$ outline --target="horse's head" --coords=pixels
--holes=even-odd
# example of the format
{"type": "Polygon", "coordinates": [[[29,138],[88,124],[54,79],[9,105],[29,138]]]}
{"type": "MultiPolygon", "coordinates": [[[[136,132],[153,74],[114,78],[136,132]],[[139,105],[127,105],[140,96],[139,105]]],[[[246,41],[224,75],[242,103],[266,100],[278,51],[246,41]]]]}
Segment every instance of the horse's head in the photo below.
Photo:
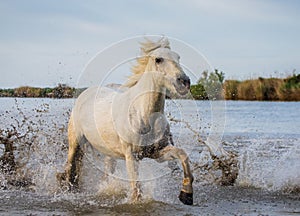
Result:
{"type": "Polygon", "coordinates": [[[184,72],[182,68],[179,63],[179,55],[171,50],[169,45],[169,41],[163,37],[158,42],[153,42],[149,40],[145,43],[143,43],[141,48],[142,52],[142,57],[137,59],[138,64],[132,68],[133,74],[125,85],[129,87],[134,86],[139,80],[144,73],[151,73],[155,74],[156,82],[161,86],[168,90],[171,94],[180,95],[185,95],[189,92],[190,86],[190,80],[188,76],[184,72]]]}
{"type": "Polygon", "coordinates": [[[163,48],[158,48],[152,51],[148,54],[149,56],[148,65],[147,63],[146,71],[153,71],[158,73],[159,82],[168,90],[169,90],[171,94],[176,94],[185,95],[189,92],[190,86],[190,80],[188,76],[184,72],[182,68],[179,63],[180,56],[176,53],[172,51],[167,47],[161,47],[163,48]]]}

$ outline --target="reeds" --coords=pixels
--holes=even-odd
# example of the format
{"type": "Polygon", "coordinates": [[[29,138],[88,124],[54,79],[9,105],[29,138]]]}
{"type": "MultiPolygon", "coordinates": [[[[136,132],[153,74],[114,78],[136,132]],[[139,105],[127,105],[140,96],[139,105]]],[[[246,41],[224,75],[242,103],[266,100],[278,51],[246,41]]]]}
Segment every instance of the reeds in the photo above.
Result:
{"type": "Polygon", "coordinates": [[[274,101],[300,101],[300,73],[299,75],[295,75],[285,78],[287,79],[273,78],[261,78],[249,80],[242,81],[232,80],[226,80],[223,86],[226,100],[251,100],[274,101]]]}

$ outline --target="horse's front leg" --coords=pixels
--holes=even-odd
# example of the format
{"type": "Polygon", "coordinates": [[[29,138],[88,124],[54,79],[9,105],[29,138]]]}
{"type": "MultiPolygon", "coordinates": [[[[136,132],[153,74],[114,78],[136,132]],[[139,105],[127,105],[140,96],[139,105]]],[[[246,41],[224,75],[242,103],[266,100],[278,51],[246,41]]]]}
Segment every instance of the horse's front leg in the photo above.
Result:
{"type": "Polygon", "coordinates": [[[138,180],[138,162],[136,158],[134,156],[131,150],[131,148],[129,148],[126,153],[125,157],[126,161],[126,165],[128,176],[131,185],[132,193],[132,197],[131,195],[132,202],[136,202],[139,201],[142,195],[141,186],[140,182],[138,180]]]}
{"type": "Polygon", "coordinates": [[[167,146],[159,152],[159,157],[157,161],[159,162],[163,162],[163,161],[176,159],[180,160],[183,168],[184,174],[184,176],[182,188],[179,196],[179,200],[183,203],[187,205],[192,205],[193,203],[193,189],[192,184],[194,179],[190,169],[189,160],[189,159],[185,151],[179,148],[177,148],[173,146],[167,146]]]}

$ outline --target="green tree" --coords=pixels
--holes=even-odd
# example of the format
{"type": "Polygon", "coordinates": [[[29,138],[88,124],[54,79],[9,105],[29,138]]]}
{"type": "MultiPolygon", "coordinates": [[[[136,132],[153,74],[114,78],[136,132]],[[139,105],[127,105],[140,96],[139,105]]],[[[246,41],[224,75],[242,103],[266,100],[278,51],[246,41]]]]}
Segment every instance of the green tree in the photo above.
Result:
{"type": "Polygon", "coordinates": [[[215,73],[219,80],[219,82],[223,84],[223,83],[225,79],[225,73],[222,71],[218,72],[220,71],[217,69],[215,69],[215,73]]]}
{"type": "Polygon", "coordinates": [[[224,80],[224,76],[225,77],[223,72],[219,72],[217,69],[213,72],[204,71],[202,74],[202,76],[199,80],[198,85],[202,85],[204,87],[207,97],[212,100],[218,100],[223,98],[223,91],[222,84],[224,80]]]}
{"type": "Polygon", "coordinates": [[[220,71],[216,68],[214,72],[203,71],[201,77],[196,85],[192,85],[191,88],[191,93],[194,99],[198,99],[205,100],[209,99],[214,100],[218,100],[223,98],[223,83],[225,79],[225,75],[224,72],[220,71]]]}

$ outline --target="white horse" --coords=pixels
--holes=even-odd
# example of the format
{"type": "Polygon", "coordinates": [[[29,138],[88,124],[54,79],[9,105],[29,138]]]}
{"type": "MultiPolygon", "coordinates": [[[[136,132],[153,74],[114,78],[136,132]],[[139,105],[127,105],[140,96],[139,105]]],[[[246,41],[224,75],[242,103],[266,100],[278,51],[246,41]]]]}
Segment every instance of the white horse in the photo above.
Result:
{"type": "MultiPolygon", "coordinates": [[[[189,77],[184,73],[179,63],[179,55],[170,49],[169,42],[165,37],[156,42],[147,41],[141,45],[142,57],[138,58],[136,66],[132,68],[133,74],[124,85],[126,89],[122,91],[118,91],[108,88],[91,87],[84,91],[78,98],[73,109],[69,122],[68,131],[69,149],[67,162],[65,172],[58,175],[61,181],[67,184],[71,190],[78,187],[78,180],[83,153],[81,149],[80,144],[88,141],[93,147],[113,160],[117,158],[125,159],[128,176],[132,189],[132,200],[135,201],[139,200],[141,196],[140,184],[138,181],[138,161],[144,158],[150,158],[155,159],[159,162],[176,159],[180,160],[184,173],[183,185],[179,197],[180,201],[188,205],[193,205],[193,176],[190,169],[189,159],[185,151],[173,146],[172,136],[169,129],[169,124],[164,114],[164,107],[166,95],[171,95],[184,96],[189,93],[190,81],[189,77]]],[[[115,168],[111,166],[111,172],[115,168]]]]}

